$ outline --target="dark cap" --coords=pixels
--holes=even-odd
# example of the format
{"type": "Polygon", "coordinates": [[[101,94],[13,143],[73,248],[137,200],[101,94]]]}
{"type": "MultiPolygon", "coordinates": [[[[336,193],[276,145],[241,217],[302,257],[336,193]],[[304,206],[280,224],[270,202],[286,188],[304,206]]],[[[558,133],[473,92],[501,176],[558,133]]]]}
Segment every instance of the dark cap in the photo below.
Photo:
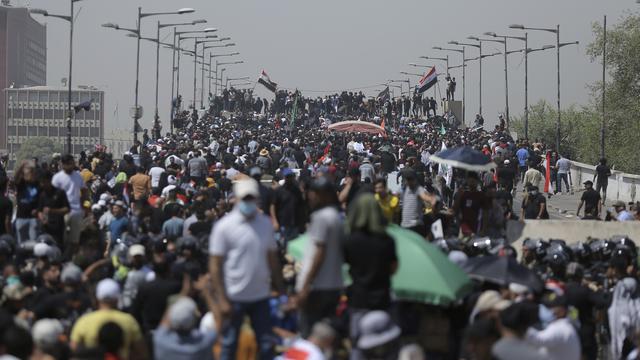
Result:
{"type": "Polygon", "coordinates": [[[568,305],[567,299],[566,296],[562,295],[557,295],[556,293],[552,293],[543,298],[543,304],[549,308],[558,307],[567,307],[568,305]]]}
{"type": "Polygon", "coordinates": [[[591,185],[592,187],[593,183],[591,180],[590,180],[588,180],[582,183],[585,185],[591,185]]]}

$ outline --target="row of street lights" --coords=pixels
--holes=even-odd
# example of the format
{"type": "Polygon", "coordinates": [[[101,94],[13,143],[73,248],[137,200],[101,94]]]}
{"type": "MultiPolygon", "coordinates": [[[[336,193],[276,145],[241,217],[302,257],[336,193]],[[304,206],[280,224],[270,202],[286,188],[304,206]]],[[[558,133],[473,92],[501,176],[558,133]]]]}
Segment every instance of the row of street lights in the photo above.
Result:
{"type": "MultiPolygon", "coordinates": [[[[463,123],[465,120],[465,105],[466,89],[465,82],[467,62],[479,60],[479,115],[483,115],[482,100],[482,59],[493,56],[503,55],[504,61],[505,91],[505,117],[507,128],[509,127],[510,115],[509,106],[508,73],[508,55],[516,53],[524,53],[525,57],[525,111],[524,116],[525,126],[525,132],[524,137],[528,139],[528,121],[529,117],[528,98],[528,54],[539,51],[555,48],[557,60],[557,110],[556,133],[556,149],[559,149],[560,137],[560,120],[561,116],[560,109],[560,48],[570,45],[577,45],[579,41],[560,43],[560,29],[558,24],[555,28],[544,28],[526,27],[523,25],[510,25],[510,29],[541,31],[551,32],[556,34],[556,45],[545,45],[539,48],[528,48],[528,35],[525,31],[524,36],[499,35],[494,32],[485,32],[484,34],[488,38],[482,38],[475,36],[470,36],[466,39],[475,41],[476,43],[453,41],[449,41],[448,44],[458,46],[458,48],[445,48],[437,46],[432,48],[435,50],[458,53],[462,55],[462,65],[452,66],[449,65],[449,56],[443,57],[421,56],[420,59],[443,61],[446,63],[446,73],[449,74],[449,70],[462,67],[462,73],[463,77],[462,84],[463,88],[462,111],[463,123]],[[488,54],[483,54],[483,43],[492,42],[502,44],[504,48],[503,52],[488,54]],[[524,42],[524,48],[513,50],[508,50],[508,40],[518,40],[524,42]],[[466,58],[466,47],[473,47],[479,49],[479,56],[475,58],[466,58]]],[[[431,66],[414,63],[409,63],[409,66],[418,67],[431,67],[431,66]]],[[[404,72],[400,72],[407,75],[419,75],[404,72]]]]}
{"type": "MultiPolygon", "coordinates": [[[[139,104],[140,41],[145,40],[156,43],[156,72],[155,93],[154,136],[160,136],[160,128],[158,104],[159,88],[159,67],[160,45],[169,47],[173,50],[172,69],[172,81],[171,100],[173,104],[174,94],[174,86],[176,90],[175,95],[176,99],[179,95],[180,57],[180,52],[191,53],[180,47],[180,41],[186,39],[194,39],[195,44],[193,53],[194,59],[194,91],[193,104],[194,110],[196,105],[196,97],[198,45],[215,41],[220,42],[230,40],[229,36],[217,39],[217,35],[209,34],[218,30],[214,28],[207,28],[201,31],[177,31],[177,26],[192,26],[207,23],[204,19],[178,23],[163,23],[157,22],[156,38],[143,37],[141,33],[141,22],[143,18],[167,15],[181,15],[190,14],[196,11],[192,8],[181,8],[176,11],[164,12],[143,12],[141,7],[138,7],[137,23],[135,28],[125,28],[113,23],[104,23],[102,27],[128,32],[128,36],[137,38],[136,61],[135,99],[133,113],[134,124],[133,135],[134,142],[138,139],[137,135],[140,130],[139,120],[142,116],[142,110],[139,104]],[[173,45],[162,43],[160,39],[160,30],[169,27],[174,27],[174,33],[173,45]],[[182,34],[200,34],[199,36],[183,37],[182,34]],[[176,47],[176,39],[179,40],[176,47]]],[[[73,40],[74,26],[74,4],[82,0],[70,0],[70,15],[64,15],[50,14],[47,10],[37,9],[30,9],[30,13],[62,19],[70,23],[70,41],[68,88],[67,136],[67,153],[73,153],[71,133],[73,112],[72,101],[73,40]]],[[[236,43],[227,43],[213,46],[203,46],[201,58],[205,58],[204,51],[210,49],[232,47],[236,43]]],[[[209,68],[211,68],[211,58],[222,56],[232,56],[239,55],[239,51],[225,54],[210,54],[209,68]]],[[[220,63],[216,62],[216,94],[219,82],[217,78],[217,67],[220,63]]],[[[204,65],[202,71],[202,90],[204,93],[204,65]]],[[[244,61],[231,61],[222,64],[240,64],[244,61]]],[[[204,108],[204,94],[201,92],[201,107],[204,108]]],[[[211,69],[209,70],[209,85],[211,82],[211,69]]],[[[173,124],[171,120],[171,130],[173,133],[173,124]]],[[[173,117],[173,105],[171,116],[173,117]]]]}

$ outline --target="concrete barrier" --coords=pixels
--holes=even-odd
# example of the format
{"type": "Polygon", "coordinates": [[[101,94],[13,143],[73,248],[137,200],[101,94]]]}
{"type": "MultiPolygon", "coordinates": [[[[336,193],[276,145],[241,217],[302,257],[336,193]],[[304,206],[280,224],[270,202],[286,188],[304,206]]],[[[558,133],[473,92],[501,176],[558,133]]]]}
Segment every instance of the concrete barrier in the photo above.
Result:
{"type": "Polygon", "coordinates": [[[618,222],[590,221],[590,220],[571,221],[559,220],[527,220],[523,223],[518,221],[509,221],[507,225],[507,240],[517,248],[525,238],[540,238],[545,240],[554,239],[560,239],[564,240],[568,243],[574,243],[582,241],[586,241],[588,237],[597,238],[609,238],[615,235],[624,235],[629,237],[640,245],[640,221],[618,222]]]}
{"type": "MultiPolygon", "coordinates": [[[[635,202],[640,200],[640,175],[630,174],[612,170],[612,174],[609,178],[607,193],[607,200],[621,200],[625,202],[635,202]]],[[[582,183],[587,180],[593,180],[595,172],[595,166],[573,161],[572,162],[571,170],[572,182],[574,189],[579,189],[582,187],[582,183]]]]}

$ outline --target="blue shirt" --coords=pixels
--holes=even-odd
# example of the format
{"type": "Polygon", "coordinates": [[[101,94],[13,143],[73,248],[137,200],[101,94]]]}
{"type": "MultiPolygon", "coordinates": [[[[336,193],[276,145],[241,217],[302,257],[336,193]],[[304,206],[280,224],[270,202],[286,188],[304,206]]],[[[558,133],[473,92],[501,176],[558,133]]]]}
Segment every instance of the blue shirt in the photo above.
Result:
{"type": "Polygon", "coordinates": [[[111,234],[111,244],[115,244],[115,241],[119,238],[121,238],[122,234],[127,230],[129,223],[127,216],[123,216],[119,218],[114,218],[111,222],[109,226],[109,230],[111,234]]]}
{"type": "Polygon", "coordinates": [[[526,166],[526,161],[527,161],[529,157],[529,153],[527,149],[525,148],[520,148],[516,153],[517,159],[518,157],[519,166],[523,167],[526,166]]]}
{"type": "Polygon", "coordinates": [[[163,234],[168,237],[173,238],[177,238],[183,235],[183,230],[184,220],[180,218],[176,217],[172,217],[171,219],[165,221],[162,227],[163,234]]]}

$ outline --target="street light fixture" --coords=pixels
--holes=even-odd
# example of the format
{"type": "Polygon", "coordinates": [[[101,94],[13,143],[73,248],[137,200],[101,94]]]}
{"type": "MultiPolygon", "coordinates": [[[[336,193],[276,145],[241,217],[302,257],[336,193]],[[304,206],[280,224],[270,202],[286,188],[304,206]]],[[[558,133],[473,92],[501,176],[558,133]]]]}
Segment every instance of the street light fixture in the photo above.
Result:
{"type": "Polygon", "coordinates": [[[446,69],[447,76],[449,72],[449,57],[447,54],[446,57],[434,57],[424,56],[420,56],[420,58],[428,60],[436,60],[445,61],[446,63],[447,71],[446,69]]]}
{"type": "Polygon", "coordinates": [[[67,151],[69,154],[73,154],[71,133],[72,127],[72,118],[74,115],[74,111],[72,107],[72,81],[73,59],[73,45],[74,23],[74,4],[82,0],[70,0],[70,10],[69,15],[65,15],[51,14],[47,11],[43,9],[31,9],[28,11],[32,14],[41,15],[47,17],[52,17],[61,19],[69,22],[70,26],[69,39],[69,64],[68,85],[67,131],[67,151]]]}
{"type": "Polygon", "coordinates": [[[138,120],[141,118],[141,110],[139,106],[139,87],[140,55],[141,23],[142,19],[148,17],[166,15],[181,15],[195,12],[194,8],[182,8],[172,12],[158,12],[142,13],[142,7],[138,7],[138,11],[136,29],[131,29],[121,28],[119,25],[111,23],[101,25],[106,28],[111,28],[118,30],[128,31],[137,35],[136,66],[135,96],[134,115],[134,125],[133,134],[134,144],[138,139],[137,134],[140,127],[138,120]]]}
{"type": "Polygon", "coordinates": [[[513,24],[508,27],[512,29],[524,30],[528,30],[541,31],[553,33],[556,35],[556,49],[557,71],[557,108],[556,131],[556,137],[555,141],[556,151],[560,154],[560,141],[561,133],[560,129],[561,119],[560,84],[561,80],[560,73],[560,48],[569,45],[578,44],[579,42],[560,43],[560,27],[559,23],[555,28],[548,28],[526,27],[521,24],[513,24]]]}

